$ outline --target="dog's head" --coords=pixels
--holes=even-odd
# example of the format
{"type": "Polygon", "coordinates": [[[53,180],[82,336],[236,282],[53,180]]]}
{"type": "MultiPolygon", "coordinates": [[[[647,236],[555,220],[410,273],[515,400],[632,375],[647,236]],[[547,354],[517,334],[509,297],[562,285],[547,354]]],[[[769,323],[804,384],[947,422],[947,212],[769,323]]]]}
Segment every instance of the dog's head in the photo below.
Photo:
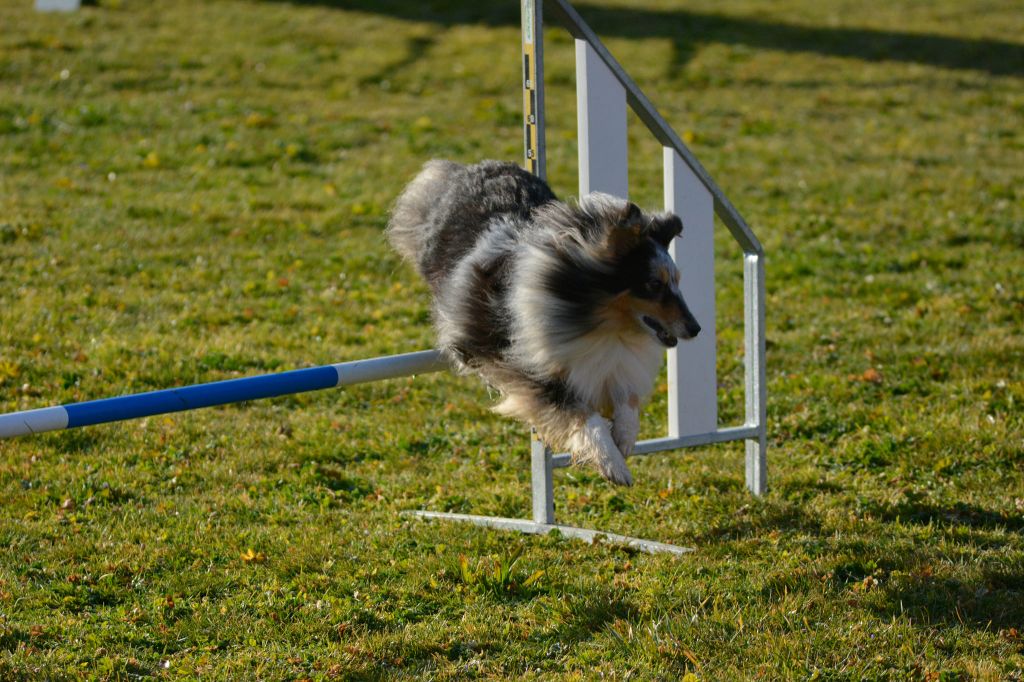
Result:
{"type": "Polygon", "coordinates": [[[667,250],[672,240],[682,233],[683,226],[679,217],[670,213],[645,214],[633,203],[607,195],[595,193],[582,198],[579,208],[591,218],[596,229],[588,240],[594,249],[593,255],[609,266],[615,296],[611,303],[622,316],[629,318],[667,347],[674,347],[678,340],[696,337],[701,328],[689,309],[679,288],[680,274],[667,250]]]}

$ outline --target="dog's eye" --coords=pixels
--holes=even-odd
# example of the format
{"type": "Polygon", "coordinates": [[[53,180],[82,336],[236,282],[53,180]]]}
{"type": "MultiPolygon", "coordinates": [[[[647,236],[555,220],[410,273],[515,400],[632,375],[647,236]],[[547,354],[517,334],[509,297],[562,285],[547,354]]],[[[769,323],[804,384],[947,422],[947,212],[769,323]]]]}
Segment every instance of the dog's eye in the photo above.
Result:
{"type": "Polygon", "coordinates": [[[647,282],[646,287],[649,293],[654,294],[660,294],[664,287],[664,283],[658,278],[654,278],[647,282]]]}

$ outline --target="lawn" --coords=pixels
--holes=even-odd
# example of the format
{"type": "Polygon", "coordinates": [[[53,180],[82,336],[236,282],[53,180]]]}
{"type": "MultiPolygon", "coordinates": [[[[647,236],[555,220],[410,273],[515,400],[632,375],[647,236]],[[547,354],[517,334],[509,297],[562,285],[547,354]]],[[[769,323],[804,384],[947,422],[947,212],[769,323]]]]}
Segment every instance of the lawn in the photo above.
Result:
{"type": "MultiPolygon", "coordinates": [[[[1021,680],[1024,676],[1024,17],[1016,0],[853,2],[845,0],[585,0],[579,10],[706,166],[758,234],[767,252],[769,494],[755,499],[744,488],[741,444],[692,449],[633,461],[636,487],[614,488],[586,469],[556,472],[556,511],[563,522],[695,547],[683,558],[411,520],[399,512],[417,508],[512,516],[528,515],[529,457],[525,429],[489,413],[492,398],[476,380],[439,374],[0,442],[0,679],[466,679],[776,679],[1021,680]]],[[[427,348],[432,344],[427,289],[381,237],[389,206],[405,181],[429,158],[521,158],[518,3],[454,1],[102,0],[71,15],[37,15],[28,0],[0,2],[0,412],[427,348]]],[[[560,196],[576,193],[573,45],[553,24],[547,37],[550,176],[560,196]]],[[[722,228],[719,240],[720,417],[728,425],[742,421],[740,253],[722,228]]],[[[633,199],[650,208],[661,205],[660,149],[633,120],[630,174],[633,199]]],[[[644,436],[661,435],[665,400],[659,396],[645,414],[644,436]]]]}

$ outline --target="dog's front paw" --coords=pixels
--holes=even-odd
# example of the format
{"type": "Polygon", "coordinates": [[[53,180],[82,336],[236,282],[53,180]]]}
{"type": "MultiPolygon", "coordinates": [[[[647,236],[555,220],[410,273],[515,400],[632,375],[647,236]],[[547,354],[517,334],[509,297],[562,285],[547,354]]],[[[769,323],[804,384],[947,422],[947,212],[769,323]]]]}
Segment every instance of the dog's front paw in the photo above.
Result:
{"type": "Polygon", "coordinates": [[[612,427],[612,436],[615,443],[624,457],[629,457],[633,452],[639,432],[640,427],[639,416],[637,412],[633,411],[624,411],[622,412],[617,412],[612,427]]]}
{"type": "Polygon", "coordinates": [[[596,462],[599,473],[607,480],[618,485],[633,486],[633,478],[629,469],[621,453],[616,452],[614,455],[602,460],[596,462]]]}
{"type": "Polygon", "coordinates": [[[608,420],[596,414],[591,416],[578,432],[571,438],[570,449],[575,464],[593,464],[605,479],[620,485],[633,485],[633,479],[622,453],[612,436],[612,426],[608,420]]]}

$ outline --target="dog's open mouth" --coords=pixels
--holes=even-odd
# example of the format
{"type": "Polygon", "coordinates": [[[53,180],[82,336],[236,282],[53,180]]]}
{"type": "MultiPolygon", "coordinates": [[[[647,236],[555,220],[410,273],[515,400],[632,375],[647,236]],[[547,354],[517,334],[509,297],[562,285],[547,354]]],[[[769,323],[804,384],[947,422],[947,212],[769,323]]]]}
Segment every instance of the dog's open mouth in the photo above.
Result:
{"type": "Polygon", "coordinates": [[[665,346],[669,348],[675,347],[678,342],[677,338],[667,330],[657,320],[645,315],[642,320],[651,330],[655,332],[657,339],[665,346]]]}

